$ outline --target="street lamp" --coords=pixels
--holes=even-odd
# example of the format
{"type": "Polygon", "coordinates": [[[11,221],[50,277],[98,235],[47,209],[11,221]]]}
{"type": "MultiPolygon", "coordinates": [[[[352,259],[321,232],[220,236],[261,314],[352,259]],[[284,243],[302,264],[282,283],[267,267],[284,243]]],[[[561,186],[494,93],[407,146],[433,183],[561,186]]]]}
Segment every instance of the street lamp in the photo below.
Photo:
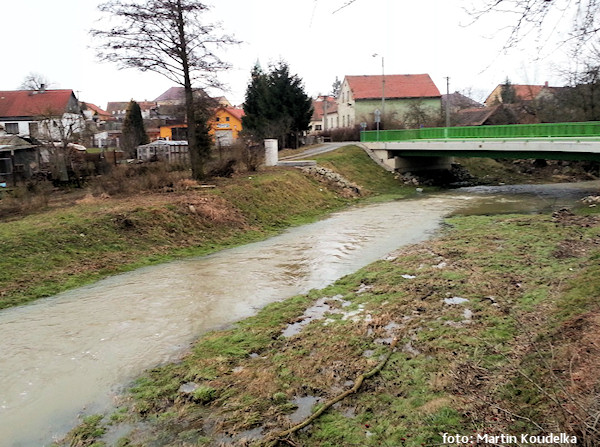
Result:
{"type": "MultiPolygon", "coordinates": [[[[384,60],[384,56],[381,56],[382,76],[382,84],[381,105],[381,116],[385,117],[385,75],[384,60]]],[[[376,53],[371,56],[375,57],[380,56],[376,53]]]]}

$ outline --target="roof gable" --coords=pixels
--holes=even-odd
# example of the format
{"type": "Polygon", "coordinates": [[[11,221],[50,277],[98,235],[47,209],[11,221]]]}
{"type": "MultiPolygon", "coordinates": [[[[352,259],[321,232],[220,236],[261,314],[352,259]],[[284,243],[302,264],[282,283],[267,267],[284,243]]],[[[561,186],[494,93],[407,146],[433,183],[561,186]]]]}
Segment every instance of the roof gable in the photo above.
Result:
{"type": "Polygon", "coordinates": [[[231,107],[227,107],[225,110],[229,113],[234,117],[241,121],[242,118],[245,114],[244,110],[240,108],[231,107]]]}
{"type": "Polygon", "coordinates": [[[172,87],[170,88],[154,100],[155,102],[170,101],[181,101],[181,102],[185,101],[185,92],[184,87],[172,87]]]}
{"type": "Polygon", "coordinates": [[[242,118],[245,114],[243,110],[243,109],[232,107],[219,107],[216,112],[217,116],[225,114],[227,114],[241,122],[242,118]]]}
{"type": "MultiPolygon", "coordinates": [[[[117,114],[121,112],[125,113],[129,105],[130,101],[125,102],[108,102],[106,112],[109,114],[117,114]]],[[[146,110],[150,110],[156,107],[156,103],[151,101],[136,101],[142,111],[146,110]]]]}
{"type": "Polygon", "coordinates": [[[385,84],[384,94],[386,99],[401,98],[438,98],[441,96],[439,91],[428,74],[411,74],[407,75],[396,75],[346,76],[345,78],[351,90],[355,100],[368,99],[376,99],[382,97],[382,86],[384,80],[385,84]]]}
{"type": "Polygon", "coordinates": [[[110,113],[102,109],[94,104],[87,102],[83,102],[82,104],[94,113],[101,117],[109,117],[110,113]]]}
{"type": "Polygon", "coordinates": [[[76,99],[72,90],[43,90],[38,91],[32,90],[21,90],[17,91],[0,91],[0,117],[30,117],[41,116],[51,114],[63,114],[69,112],[70,106],[76,99]]]}
{"type": "Polygon", "coordinates": [[[328,96],[326,97],[320,97],[312,102],[313,106],[313,111],[312,120],[317,121],[322,120],[326,111],[328,114],[337,113],[337,103],[333,97],[328,96]],[[327,104],[327,107],[325,111],[325,104],[327,104]]]}
{"type": "MultiPolygon", "coordinates": [[[[549,87],[547,84],[543,85],[532,85],[514,84],[510,84],[510,86],[513,90],[517,99],[521,101],[531,101],[539,97],[543,91],[553,92],[558,88],[554,87],[549,87]]],[[[488,105],[493,102],[502,102],[502,89],[507,84],[499,84],[490,94],[484,102],[488,105]]]]}

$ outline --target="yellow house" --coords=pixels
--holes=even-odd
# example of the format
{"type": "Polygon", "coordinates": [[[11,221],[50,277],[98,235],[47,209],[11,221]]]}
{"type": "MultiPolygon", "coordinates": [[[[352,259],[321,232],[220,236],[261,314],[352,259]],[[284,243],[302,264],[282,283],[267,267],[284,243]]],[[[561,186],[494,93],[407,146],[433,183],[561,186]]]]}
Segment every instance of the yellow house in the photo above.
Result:
{"type": "Polygon", "coordinates": [[[239,132],[242,130],[242,119],[244,112],[242,108],[226,107],[219,107],[216,111],[214,120],[210,122],[211,129],[209,133],[214,137],[217,145],[224,146],[230,146],[237,140],[239,132]]]}
{"type": "Polygon", "coordinates": [[[160,139],[167,140],[187,140],[187,124],[177,124],[175,125],[168,125],[160,127],[160,139]]]}
{"type": "MultiPolygon", "coordinates": [[[[237,140],[239,132],[242,130],[242,118],[244,114],[243,109],[232,107],[219,107],[215,112],[215,118],[209,122],[210,128],[209,134],[215,139],[215,143],[221,146],[231,146],[237,140]]],[[[160,126],[160,138],[167,140],[183,140],[187,139],[187,124],[178,124],[174,125],[160,126]]]]}

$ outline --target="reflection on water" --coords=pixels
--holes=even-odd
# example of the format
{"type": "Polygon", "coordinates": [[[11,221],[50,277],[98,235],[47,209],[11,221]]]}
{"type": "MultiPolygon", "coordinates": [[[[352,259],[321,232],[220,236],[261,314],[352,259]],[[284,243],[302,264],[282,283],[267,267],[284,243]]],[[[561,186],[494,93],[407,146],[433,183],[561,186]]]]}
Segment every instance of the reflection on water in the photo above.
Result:
{"type": "MultiPolygon", "coordinates": [[[[6,446],[36,446],[49,444],[53,435],[62,435],[77,422],[76,415],[83,410],[88,414],[109,407],[118,387],[147,368],[179,357],[197,335],[249,316],[268,303],[325,286],[405,245],[422,241],[435,232],[444,216],[456,210],[482,210],[489,205],[500,209],[521,202],[522,191],[509,195],[493,190],[469,188],[423,198],[354,208],[313,224],[293,229],[269,240],[232,249],[201,258],[193,258],[138,270],[121,275],[26,306],[0,311],[0,438],[6,446]]],[[[554,198],[563,194],[560,188],[529,192],[534,197],[554,198]]]]}

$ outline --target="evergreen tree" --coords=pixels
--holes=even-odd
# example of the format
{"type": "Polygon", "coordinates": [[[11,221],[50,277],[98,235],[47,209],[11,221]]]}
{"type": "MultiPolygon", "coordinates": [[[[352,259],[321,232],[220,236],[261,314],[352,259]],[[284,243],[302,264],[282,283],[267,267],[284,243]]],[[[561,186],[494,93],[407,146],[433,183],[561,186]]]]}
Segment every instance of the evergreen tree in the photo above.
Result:
{"type": "Polygon", "coordinates": [[[264,73],[258,64],[253,68],[251,75],[251,81],[247,89],[244,107],[245,115],[243,119],[243,126],[247,133],[256,139],[261,140],[265,138],[276,138],[280,140],[280,147],[291,146],[297,147],[299,138],[303,131],[308,129],[312,113],[312,100],[304,91],[301,79],[296,75],[290,74],[288,65],[284,62],[280,62],[275,66],[270,67],[269,73],[264,73]]]}
{"type": "Polygon", "coordinates": [[[149,139],[146,133],[140,107],[138,103],[132,100],[131,100],[128,105],[123,123],[121,142],[121,148],[129,158],[135,158],[137,153],[137,146],[149,143],[149,139]]]}
{"type": "Polygon", "coordinates": [[[245,114],[242,119],[242,126],[245,133],[249,135],[252,139],[259,141],[270,137],[269,122],[273,117],[270,113],[271,108],[268,103],[269,98],[268,77],[257,62],[253,68],[251,74],[251,80],[245,95],[244,108],[245,114]]]}
{"type": "Polygon", "coordinates": [[[500,95],[502,104],[513,104],[517,102],[518,98],[515,90],[510,80],[507,78],[504,84],[502,85],[500,95]]]}
{"type": "Polygon", "coordinates": [[[336,76],[335,80],[332,85],[331,97],[332,96],[336,98],[337,98],[342,86],[342,83],[337,76],[336,76]]]}

